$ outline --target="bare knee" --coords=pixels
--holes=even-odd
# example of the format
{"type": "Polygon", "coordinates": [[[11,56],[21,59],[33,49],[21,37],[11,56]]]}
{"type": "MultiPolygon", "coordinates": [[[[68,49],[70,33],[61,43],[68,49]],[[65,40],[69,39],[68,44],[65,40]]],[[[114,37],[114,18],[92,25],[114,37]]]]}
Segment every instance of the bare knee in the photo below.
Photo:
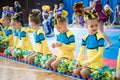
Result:
{"type": "Polygon", "coordinates": [[[51,57],[53,58],[48,59],[45,64],[46,68],[51,68],[51,63],[55,61],[55,58],[51,57]]]}

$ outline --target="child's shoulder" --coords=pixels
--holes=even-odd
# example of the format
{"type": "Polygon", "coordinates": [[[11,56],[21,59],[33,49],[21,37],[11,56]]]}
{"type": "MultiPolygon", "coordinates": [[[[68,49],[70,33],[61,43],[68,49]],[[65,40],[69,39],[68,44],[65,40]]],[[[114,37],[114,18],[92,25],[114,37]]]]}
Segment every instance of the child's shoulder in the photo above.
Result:
{"type": "Polygon", "coordinates": [[[21,30],[21,32],[27,32],[26,28],[22,27],[21,30]]]}
{"type": "Polygon", "coordinates": [[[41,28],[37,30],[37,35],[42,34],[44,34],[44,32],[42,28],[41,28]]]}
{"type": "Polygon", "coordinates": [[[9,25],[8,30],[13,30],[13,28],[14,27],[10,26],[9,25]]]}
{"type": "Polygon", "coordinates": [[[82,39],[85,40],[86,40],[89,35],[90,34],[87,34],[83,36],[82,39]]]}
{"type": "Polygon", "coordinates": [[[98,32],[96,35],[97,39],[98,40],[102,38],[103,38],[102,34],[98,32]]]}
{"type": "Polygon", "coordinates": [[[69,30],[66,32],[67,37],[74,36],[73,32],[69,30]]]}

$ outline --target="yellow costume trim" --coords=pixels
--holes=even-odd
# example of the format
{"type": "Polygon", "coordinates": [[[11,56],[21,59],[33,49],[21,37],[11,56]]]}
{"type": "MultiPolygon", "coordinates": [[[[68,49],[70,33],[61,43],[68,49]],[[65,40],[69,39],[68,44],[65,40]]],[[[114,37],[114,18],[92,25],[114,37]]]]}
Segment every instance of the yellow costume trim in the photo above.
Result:
{"type": "Polygon", "coordinates": [[[0,23],[2,23],[2,17],[0,20],[0,23]]]}
{"type": "Polygon", "coordinates": [[[117,61],[117,69],[116,67],[117,71],[120,69],[120,47],[119,50],[117,61]]]}

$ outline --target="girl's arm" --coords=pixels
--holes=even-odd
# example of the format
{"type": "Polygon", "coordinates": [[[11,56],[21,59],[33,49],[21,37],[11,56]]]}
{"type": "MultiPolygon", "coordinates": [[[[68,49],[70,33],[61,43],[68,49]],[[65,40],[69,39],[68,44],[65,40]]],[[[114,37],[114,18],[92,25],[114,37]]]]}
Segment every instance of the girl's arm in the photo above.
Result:
{"type": "Polygon", "coordinates": [[[96,5],[96,2],[95,1],[91,4],[92,5],[86,8],[84,8],[85,12],[87,10],[93,9],[96,5]]]}
{"type": "Polygon", "coordinates": [[[76,44],[74,41],[73,43],[67,44],[62,44],[62,46],[58,48],[61,48],[59,49],[71,50],[75,50],[76,44]]]}
{"type": "Polygon", "coordinates": [[[117,69],[116,67],[117,71],[120,69],[120,47],[119,50],[117,61],[117,69]]]}
{"type": "Polygon", "coordinates": [[[12,33],[10,36],[9,34],[9,37],[4,39],[2,42],[9,42],[10,39],[11,41],[13,37],[12,33]]]}
{"type": "Polygon", "coordinates": [[[50,54],[51,53],[47,43],[46,40],[43,40],[42,43],[43,53],[47,54],[50,54]],[[50,53],[48,53],[48,52],[49,52],[50,53]]]}
{"type": "Polygon", "coordinates": [[[84,53],[86,46],[81,46],[81,48],[77,58],[77,61],[81,62],[80,61],[82,60],[84,53]]]}
{"type": "MultiPolygon", "coordinates": [[[[7,34],[9,36],[6,38],[1,42],[9,42],[9,40],[12,40],[13,36],[12,30],[9,30],[7,34]]],[[[4,35],[5,37],[5,34],[4,35]]]]}
{"type": "Polygon", "coordinates": [[[17,35],[15,41],[14,46],[17,46],[18,44],[18,37],[17,35]]]}

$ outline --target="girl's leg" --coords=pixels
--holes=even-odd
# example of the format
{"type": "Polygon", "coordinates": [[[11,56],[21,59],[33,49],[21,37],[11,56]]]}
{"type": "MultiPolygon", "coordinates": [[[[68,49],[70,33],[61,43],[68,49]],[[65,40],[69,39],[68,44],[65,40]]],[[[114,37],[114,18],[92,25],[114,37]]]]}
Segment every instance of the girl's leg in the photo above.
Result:
{"type": "Polygon", "coordinates": [[[28,57],[28,62],[30,63],[34,63],[34,61],[35,57],[39,54],[35,53],[34,54],[28,57]]]}
{"type": "Polygon", "coordinates": [[[55,61],[56,59],[55,55],[54,57],[53,55],[51,58],[47,60],[45,64],[46,68],[51,68],[51,63],[55,61]]]}
{"type": "Polygon", "coordinates": [[[78,65],[75,65],[73,72],[74,75],[79,76],[80,76],[80,71],[82,70],[82,66],[81,66],[77,64],[78,65]]]}
{"type": "Polygon", "coordinates": [[[33,52],[29,54],[23,59],[28,62],[28,58],[35,53],[33,52]]]}
{"type": "Polygon", "coordinates": [[[116,72],[116,80],[120,80],[120,70],[116,72]]]}
{"type": "Polygon", "coordinates": [[[115,22],[117,18],[115,16],[114,19],[111,25],[112,27],[115,22]]]}
{"type": "Polygon", "coordinates": [[[100,32],[103,36],[106,41],[107,41],[108,45],[105,47],[108,48],[111,46],[112,46],[112,44],[110,40],[108,38],[104,31],[103,25],[104,25],[103,21],[99,21],[98,26],[100,32]]]}
{"type": "Polygon", "coordinates": [[[58,59],[51,63],[51,67],[55,70],[57,70],[58,64],[65,58],[58,58],[58,59]]]}

